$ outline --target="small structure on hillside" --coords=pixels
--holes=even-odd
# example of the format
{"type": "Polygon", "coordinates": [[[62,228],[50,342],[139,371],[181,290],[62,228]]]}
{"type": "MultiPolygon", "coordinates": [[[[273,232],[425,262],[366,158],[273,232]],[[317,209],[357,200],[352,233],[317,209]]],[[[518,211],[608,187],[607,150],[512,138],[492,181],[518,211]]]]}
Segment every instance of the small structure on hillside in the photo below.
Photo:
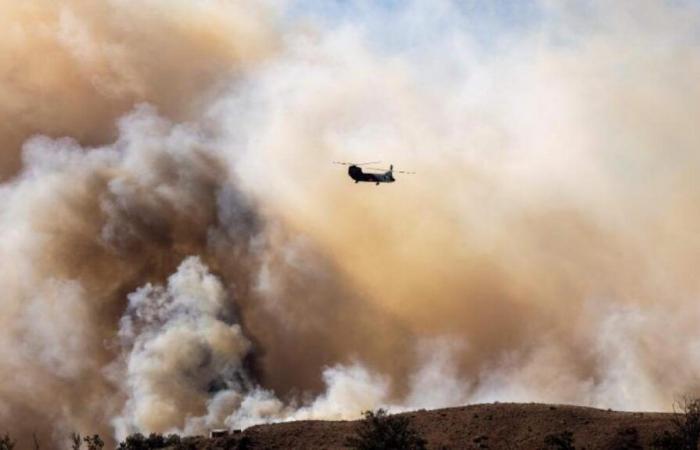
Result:
{"type": "Polygon", "coordinates": [[[229,430],[227,429],[214,429],[210,430],[210,438],[217,438],[224,437],[229,435],[229,430]]]}

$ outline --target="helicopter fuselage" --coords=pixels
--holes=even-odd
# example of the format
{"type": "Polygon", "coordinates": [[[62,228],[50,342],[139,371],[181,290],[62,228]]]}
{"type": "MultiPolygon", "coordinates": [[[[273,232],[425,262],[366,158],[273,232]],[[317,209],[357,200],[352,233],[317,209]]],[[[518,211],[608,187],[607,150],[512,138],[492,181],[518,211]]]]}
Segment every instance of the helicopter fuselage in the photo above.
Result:
{"type": "Polygon", "coordinates": [[[356,183],[361,182],[373,182],[377,184],[382,183],[390,183],[395,181],[393,176],[392,169],[384,173],[371,173],[365,172],[359,167],[355,165],[351,165],[348,169],[348,174],[356,183]]]}

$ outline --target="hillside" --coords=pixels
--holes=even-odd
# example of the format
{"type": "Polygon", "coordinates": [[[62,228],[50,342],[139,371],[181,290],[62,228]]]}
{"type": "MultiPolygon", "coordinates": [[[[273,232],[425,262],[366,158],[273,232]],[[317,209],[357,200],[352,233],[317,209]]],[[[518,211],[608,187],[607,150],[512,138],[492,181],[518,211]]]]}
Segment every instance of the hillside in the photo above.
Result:
{"type": "MultiPolygon", "coordinates": [[[[609,411],[577,406],[533,404],[517,404],[495,403],[426,411],[422,410],[404,414],[427,441],[429,449],[484,449],[501,450],[541,448],[546,435],[568,431],[572,432],[576,449],[613,449],[620,450],[636,448],[622,443],[634,441],[632,429],[637,431],[641,448],[649,448],[654,434],[669,428],[671,415],[666,413],[650,413],[609,411]]],[[[235,448],[243,438],[248,448],[261,449],[344,449],[345,439],[353,434],[356,421],[299,421],[284,423],[254,426],[238,434],[214,439],[197,438],[194,442],[197,448],[216,449],[235,448]]]]}

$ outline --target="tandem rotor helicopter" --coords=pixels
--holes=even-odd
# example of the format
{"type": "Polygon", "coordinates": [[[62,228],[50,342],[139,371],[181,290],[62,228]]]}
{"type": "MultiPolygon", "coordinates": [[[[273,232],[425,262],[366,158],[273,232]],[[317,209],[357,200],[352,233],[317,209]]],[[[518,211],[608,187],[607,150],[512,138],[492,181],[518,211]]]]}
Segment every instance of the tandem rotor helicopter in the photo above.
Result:
{"type": "Polygon", "coordinates": [[[346,165],[348,166],[348,174],[356,183],[363,182],[374,182],[377,186],[381,183],[391,183],[395,181],[393,174],[395,173],[410,174],[415,174],[415,172],[401,171],[393,171],[393,165],[390,165],[389,169],[371,168],[365,168],[373,172],[365,172],[360,166],[371,164],[377,164],[381,162],[379,161],[360,163],[342,162],[334,161],[333,164],[346,165]]]}

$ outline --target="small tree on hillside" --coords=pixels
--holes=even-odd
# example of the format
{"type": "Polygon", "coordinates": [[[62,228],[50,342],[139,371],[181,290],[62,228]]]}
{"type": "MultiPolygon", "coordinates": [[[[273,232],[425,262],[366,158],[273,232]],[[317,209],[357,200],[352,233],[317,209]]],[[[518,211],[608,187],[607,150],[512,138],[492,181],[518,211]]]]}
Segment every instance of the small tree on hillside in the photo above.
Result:
{"type": "Polygon", "coordinates": [[[662,450],[697,450],[700,439],[700,398],[692,399],[684,398],[674,405],[674,415],[672,419],[672,431],[665,431],[663,434],[654,436],[653,443],[654,448],[662,450]]]}
{"type": "Polygon", "coordinates": [[[409,420],[406,416],[388,415],[386,410],[380,409],[375,412],[367,411],[363,413],[364,419],[358,423],[355,435],[346,440],[346,446],[356,450],[425,450],[426,442],[411,425],[409,420]]]}
{"type": "Polygon", "coordinates": [[[121,450],[145,450],[149,447],[146,446],[146,439],[144,435],[140,433],[136,433],[128,436],[124,441],[119,444],[118,449],[121,450]]]}

